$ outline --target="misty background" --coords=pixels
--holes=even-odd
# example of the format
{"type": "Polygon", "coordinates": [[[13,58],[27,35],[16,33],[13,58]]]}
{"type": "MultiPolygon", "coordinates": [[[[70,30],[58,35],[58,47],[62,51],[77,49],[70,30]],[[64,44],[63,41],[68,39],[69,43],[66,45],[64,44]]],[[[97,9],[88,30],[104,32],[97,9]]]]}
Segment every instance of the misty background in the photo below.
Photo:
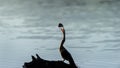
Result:
{"type": "Polygon", "coordinates": [[[31,60],[31,55],[35,55],[37,53],[39,54],[41,58],[48,60],[62,60],[58,49],[62,38],[61,33],[59,28],[57,27],[59,22],[63,23],[66,30],[66,41],[64,45],[72,55],[77,66],[81,68],[119,68],[120,66],[120,22],[120,0],[0,0],[0,68],[21,68],[25,61],[26,62],[30,62],[31,60]]]}

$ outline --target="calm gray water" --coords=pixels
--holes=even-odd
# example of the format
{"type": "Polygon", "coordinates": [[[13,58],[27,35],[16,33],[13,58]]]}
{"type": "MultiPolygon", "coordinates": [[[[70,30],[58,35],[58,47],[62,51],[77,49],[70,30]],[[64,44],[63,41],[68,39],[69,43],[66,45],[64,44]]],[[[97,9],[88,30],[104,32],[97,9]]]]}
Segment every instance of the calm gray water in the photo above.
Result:
{"type": "Polygon", "coordinates": [[[39,54],[41,58],[48,60],[62,60],[58,49],[60,44],[62,35],[59,28],[57,26],[59,22],[63,23],[65,27],[66,31],[67,38],[65,44],[65,46],[69,51],[72,55],[78,67],[83,68],[120,68],[120,8],[120,4],[119,0],[66,0],[35,0],[3,0],[5,1],[0,0],[0,68],[21,68],[25,61],[26,62],[30,62],[31,60],[31,55],[35,55],[37,53],[39,54]]]}

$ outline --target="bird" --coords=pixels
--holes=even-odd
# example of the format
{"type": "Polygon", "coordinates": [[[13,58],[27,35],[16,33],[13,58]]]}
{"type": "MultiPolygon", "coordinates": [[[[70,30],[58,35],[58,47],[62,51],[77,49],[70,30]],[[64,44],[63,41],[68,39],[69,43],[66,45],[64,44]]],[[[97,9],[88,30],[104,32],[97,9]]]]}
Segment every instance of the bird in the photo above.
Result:
{"type": "Polygon", "coordinates": [[[71,55],[68,51],[63,45],[65,41],[66,37],[65,36],[65,31],[64,27],[62,23],[59,23],[58,27],[60,28],[63,34],[63,38],[61,42],[59,50],[63,59],[64,62],[66,60],[69,61],[71,57],[71,55]]]}
{"type": "Polygon", "coordinates": [[[61,42],[59,50],[63,59],[64,62],[65,60],[69,61],[69,62],[74,68],[78,68],[77,67],[72,57],[72,56],[68,51],[63,45],[66,39],[66,37],[65,33],[66,35],[64,27],[62,23],[59,23],[58,26],[61,30],[63,34],[63,38],[61,42]]]}
{"type": "Polygon", "coordinates": [[[76,65],[75,64],[74,61],[71,55],[68,51],[63,45],[66,39],[65,31],[64,27],[62,23],[59,23],[58,26],[61,30],[63,34],[63,38],[61,42],[59,50],[63,59],[63,61],[67,60],[68,61],[72,64],[76,65]]]}

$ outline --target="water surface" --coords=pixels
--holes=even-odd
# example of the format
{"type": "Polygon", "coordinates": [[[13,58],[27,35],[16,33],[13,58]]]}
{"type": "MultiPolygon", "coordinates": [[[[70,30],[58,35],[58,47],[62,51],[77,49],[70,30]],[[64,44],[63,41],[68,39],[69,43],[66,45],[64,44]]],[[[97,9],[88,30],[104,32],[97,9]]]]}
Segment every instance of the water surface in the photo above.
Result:
{"type": "Polygon", "coordinates": [[[52,1],[44,0],[46,1],[38,0],[32,0],[28,1],[28,0],[23,1],[17,0],[13,0],[9,1],[5,0],[5,1],[0,2],[1,6],[0,7],[0,56],[0,68],[21,68],[24,63],[24,62],[28,62],[31,61],[31,55],[35,55],[37,53],[39,54],[41,58],[48,60],[62,60],[58,49],[62,38],[62,35],[59,28],[57,26],[60,21],[64,24],[66,30],[66,34],[67,40],[66,38],[65,46],[69,51],[72,55],[78,67],[85,68],[119,68],[120,66],[120,54],[119,56],[120,48],[120,22],[119,1],[116,0],[112,1],[94,0],[88,1],[89,0],[81,1],[83,0],[78,0],[79,2],[70,0],[70,2],[66,0],[66,2],[60,1],[56,1],[50,0],[52,1]]]}

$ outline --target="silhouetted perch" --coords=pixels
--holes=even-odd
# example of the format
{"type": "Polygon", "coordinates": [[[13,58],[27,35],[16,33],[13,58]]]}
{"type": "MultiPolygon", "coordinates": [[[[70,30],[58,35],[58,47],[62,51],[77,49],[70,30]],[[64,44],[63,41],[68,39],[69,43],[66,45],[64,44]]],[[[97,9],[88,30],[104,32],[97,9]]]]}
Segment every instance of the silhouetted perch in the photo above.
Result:
{"type": "Polygon", "coordinates": [[[32,57],[32,60],[33,61],[24,63],[23,68],[77,68],[77,67],[71,64],[64,63],[63,61],[53,61],[45,60],[39,57],[38,54],[36,54],[37,58],[36,59],[33,55],[32,57]]]}

